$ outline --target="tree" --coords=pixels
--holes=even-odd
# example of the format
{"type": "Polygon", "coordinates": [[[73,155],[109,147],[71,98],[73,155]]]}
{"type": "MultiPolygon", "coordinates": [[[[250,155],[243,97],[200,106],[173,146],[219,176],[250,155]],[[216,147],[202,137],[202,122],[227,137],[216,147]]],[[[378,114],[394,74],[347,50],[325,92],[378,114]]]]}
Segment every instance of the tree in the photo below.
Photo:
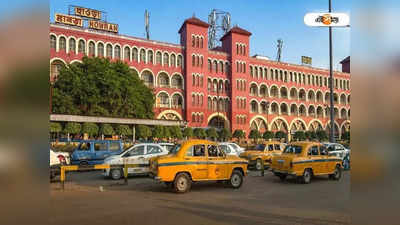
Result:
{"type": "Polygon", "coordinates": [[[164,126],[163,128],[163,132],[164,136],[163,137],[168,139],[171,138],[171,127],[169,126],[164,126]]]}
{"type": "Polygon", "coordinates": [[[341,135],[342,140],[350,141],[350,132],[349,131],[345,131],[342,135],[342,137],[341,135]]]}
{"type": "Polygon", "coordinates": [[[50,125],[50,132],[54,134],[55,132],[56,134],[57,140],[58,138],[58,133],[62,131],[62,127],[60,123],[55,122],[51,122],[50,125]]]}
{"type": "Polygon", "coordinates": [[[82,127],[82,133],[85,133],[89,135],[89,137],[93,137],[98,134],[99,129],[98,127],[95,123],[85,122],[82,127]]]}
{"type": "Polygon", "coordinates": [[[237,138],[237,139],[240,144],[240,140],[243,138],[245,138],[245,132],[242,130],[239,129],[235,130],[232,136],[235,138],[237,138]]]}
{"type": "Polygon", "coordinates": [[[296,131],[293,136],[293,140],[294,139],[298,141],[302,141],[306,140],[305,132],[303,131],[296,131]]]}
{"type": "Polygon", "coordinates": [[[60,73],[54,85],[52,99],[52,113],[94,116],[105,116],[129,118],[154,118],[153,107],[155,102],[155,98],[152,90],[145,85],[143,81],[139,79],[138,75],[130,69],[128,65],[120,61],[112,62],[106,58],[95,58],[83,57],[82,63],[77,63],[71,64],[61,69],[60,73]]]}
{"type": "Polygon", "coordinates": [[[251,130],[248,137],[254,140],[255,143],[257,143],[257,141],[261,136],[259,131],[255,129],[251,130]]]}
{"type": "Polygon", "coordinates": [[[231,134],[230,130],[229,130],[225,128],[224,128],[220,130],[218,134],[220,140],[222,141],[226,141],[232,138],[232,134],[231,134]]]}
{"type": "Polygon", "coordinates": [[[263,139],[268,140],[275,138],[274,137],[274,133],[271,131],[265,131],[263,135],[263,139]]]}
{"type": "Polygon", "coordinates": [[[200,139],[204,139],[207,135],[204,129],[200,128],[195,128],[193,131],[193,135],[198,138],[200,139]]]}
{"type": "Polygon", "coordinates": [[[172,138],[181,139],[183,138],[183,135],[181,130],[180,127],[176,126],[174,126],[170,128],[171,136],[172,138]]]}
{"type": "Polygon", "coordinates": [[[280,140],[284,138],[286,138],[287,134],[285,132],[281,131],[277,131],[275,134],[275,139],[276,137],[279,141],[280,140]]]}
{"type": "Polygon", "coordinates": [[[137,128],[137,137],[140,138],[147,140],[148,138],[152,136],[152,132],[150,128],[148,126],[144,125],[138,125],[137,128]]]}
{"type": "Polygon", "coordinates": [[[101,124],[99,134],[106,135],[115,135],[115,132],[113,127],[109,124],[101,124]]]}
{"type": "Polygon", "coordinates": [[[117,135],[120,135],[122,137],[130,135],[132,135],[132,129],[130,129],[128,125],[117,125],[116,129],[115,130],[117,135]]]}
{"type": "Polygon", "coordinates": [[[209,139],[214,140],[218,137],[218,136],[217,132],[215,128],[210,128],[206,130],[206,135],[209,139]]]}
{"type": "Polygon", "coordinates": [[[328,138],[327,134],[325,130],[319,130],[316,132],[316,136],[319,141],[323,141],[328,140],[328,138]]]}
{"type": "Polygon", "coordinates": [[[81,127],[82,127],[80,123],[72,122],[68,122],[65,126],[63,132],[63,133],[67,134],[68,142],[70,139],[70,134],[77,134],[81,133],[81,127]]]}
{"type": "Polygon", "coordinates": [[[193,129],[191,127],[188,127],[184,128],[183,132],[183,136],[187,139],[193,137],[194,133],[193,135],[193,129]]]}
{"type": "Polygon", "coordinates": [[[152,137],[155,138],[159,139],[164,138],[165,134],[164,136],[164,130],[162,126],[157,125],[157,126],[154,127],[152,131],[152,137]]]}

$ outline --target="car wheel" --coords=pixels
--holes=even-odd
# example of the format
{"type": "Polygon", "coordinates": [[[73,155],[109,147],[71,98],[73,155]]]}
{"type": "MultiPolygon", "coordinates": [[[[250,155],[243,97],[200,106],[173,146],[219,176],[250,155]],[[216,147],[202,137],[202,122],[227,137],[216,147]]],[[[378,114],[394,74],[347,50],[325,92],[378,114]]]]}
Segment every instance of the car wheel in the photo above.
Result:
{"type": "Polygon", "coordinates": [[[263,166],[261,159],[257,159],[256,162],[256,168],[258,171],[262,170],[262,166],[263,166]]]}
{"type": "Polygon", "coordinates": [[[230,182],[229,182],[231,187],[236,188],[234,189],[240,188],[243,182],[243,176],[241,172],[237,170],[234,170],[232,173],[230,180],[230,182]]]}
{"type": "Polygon", "coordinates": [[[285,174],[280,174],[279,177],[281,181],[284,181],[286,179],[287,175],[285,174]]]}
{"type": "Polygon", "coordinates": [[[113,180],[117,180],[121,179],[122,175],[122,170],[120,169],[113,169],[111,170],[110,171],[110,176],[113,180]]]}
{"type": "Polygon", "coordinates": [[[304,172],[302,178],[301,176],[302,183],[307,184],[309,184],[311,181],[312,173],[311,169],[306,169],[304,172]]]}
{"type": "Polygon", "coordinates": [[[191,186],[191,180],[189,176],[185,173],[181,173],[176,176],[173,184],[175,192],[178,193],[184,193],[190,190],[191,186]]]}
{"type": "Polygon", "coordinates": [[[341,170],[340,166],[336,166],[334,173],[329,175],[329,178],[333,180],[340,180],[341,176],[341,170]]]}

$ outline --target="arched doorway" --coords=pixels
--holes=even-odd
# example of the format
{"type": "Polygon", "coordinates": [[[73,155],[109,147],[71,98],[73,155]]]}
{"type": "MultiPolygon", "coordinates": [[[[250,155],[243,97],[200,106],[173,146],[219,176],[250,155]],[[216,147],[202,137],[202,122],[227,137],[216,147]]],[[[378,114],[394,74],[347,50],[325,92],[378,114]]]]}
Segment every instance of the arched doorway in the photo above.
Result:
{"type": "Polygon", "coordinates": [[[219,115],[215,114],[217,115],[211,115],[209,118],[208,123],[208,127],[212,127],[218,129],[222,129],[224,128],[229,129],[229,123],[227,119],[224,115],[219,115]]]}

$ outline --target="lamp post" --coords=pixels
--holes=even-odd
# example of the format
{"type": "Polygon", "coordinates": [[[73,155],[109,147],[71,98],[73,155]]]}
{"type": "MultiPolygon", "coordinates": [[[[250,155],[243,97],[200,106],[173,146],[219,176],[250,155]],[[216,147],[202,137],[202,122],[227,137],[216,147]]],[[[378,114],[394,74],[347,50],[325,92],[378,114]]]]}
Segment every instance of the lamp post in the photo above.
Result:
{"type": "MultiPolygon", "coordinates": [[[[334,105],[333,98],[334,100],[333,86],[334,82],[333,81],[333,60],[332,41],[332,28],[333,27],[329,26],[329,50],[330,70],[330,80],[329,78],[330,91],[330,134],[329,138],[331,143],[335,142],[334,131],[334,105]]],[[[329,0],[329,13],[333,12],[332,11],[332,5],[331,0],[329,0]]]]}

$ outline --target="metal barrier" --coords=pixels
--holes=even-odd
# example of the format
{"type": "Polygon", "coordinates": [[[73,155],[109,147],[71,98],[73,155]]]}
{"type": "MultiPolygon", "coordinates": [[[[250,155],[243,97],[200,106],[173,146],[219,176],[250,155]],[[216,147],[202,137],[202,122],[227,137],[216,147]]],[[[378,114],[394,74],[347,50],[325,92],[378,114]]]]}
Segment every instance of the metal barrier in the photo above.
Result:
{"type": "Polygon", "coordinates": [[[60,169],[60,179],[62,186],[63,191],[65,188],[66,171],[87,171],[94,170],[115,169],[123,169],[124,175],[124,183],[128,185],[128,168],[134,168],[143,166],[140,164],[128,164],[116,165],[101,164],[97,165],[87,165],[83,166],[79,165],[71,165],[61,166],[60,169]]]}

